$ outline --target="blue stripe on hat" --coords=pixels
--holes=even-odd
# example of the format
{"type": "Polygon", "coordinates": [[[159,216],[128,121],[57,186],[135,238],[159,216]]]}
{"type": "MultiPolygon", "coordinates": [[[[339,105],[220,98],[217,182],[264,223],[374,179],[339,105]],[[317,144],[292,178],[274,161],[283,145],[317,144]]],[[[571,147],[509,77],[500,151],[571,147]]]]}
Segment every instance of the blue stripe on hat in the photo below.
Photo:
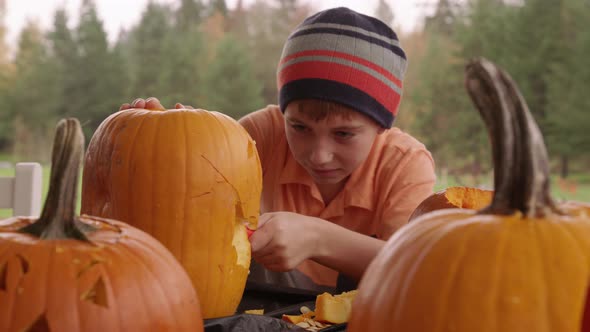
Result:
{"type": "Polygon", "coordinates": [[[396,33],[386,24],[377,18],[362,14],[345,7],[339,7],[332,9],[321,11],[307,18],[302,24],[303,26],[312,22],[315,23],[335,23],[357,27],[361,28],[365,30],[375,32],[387,37],[398,40],[396,33]]]}

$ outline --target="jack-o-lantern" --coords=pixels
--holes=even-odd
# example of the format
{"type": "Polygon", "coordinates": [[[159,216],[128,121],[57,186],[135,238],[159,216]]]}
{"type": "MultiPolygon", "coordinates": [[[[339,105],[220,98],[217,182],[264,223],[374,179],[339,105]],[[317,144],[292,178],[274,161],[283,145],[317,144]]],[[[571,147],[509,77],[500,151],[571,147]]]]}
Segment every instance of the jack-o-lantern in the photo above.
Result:
{"type": "Polygon", "coordinates": [[[198,293],[204,317],[210,318],[234,314],[241,299],[249,270],[251,254],[245,225],[254,230],[258,220],[262,182],[261,168],[255,144],[246,131],[238,122],[223,114],[199,109],[127,109],[113,114],[103,121],[92,137],[86,155],[83,179],[82,212],[123,221],[147,232],[164,244],[181,263],[188,273],[198,293]]]}
{"type": "Polygon", "coordinates": [[[40,218],[16,217],[0,221],[0,331],[15,332],[28,331],[51,332],[95,331],[99,332],[136,331],[203,331],[203,323],[196,294],[189,277],[172,254],[156,240],[147,234],[122,222],[89,216],[75,217],[76,193],[80,165],[83,155],[84,141],[79,121],[67,118],[58,124],[53,151],[50,186],[47,198],[40,218]]]}

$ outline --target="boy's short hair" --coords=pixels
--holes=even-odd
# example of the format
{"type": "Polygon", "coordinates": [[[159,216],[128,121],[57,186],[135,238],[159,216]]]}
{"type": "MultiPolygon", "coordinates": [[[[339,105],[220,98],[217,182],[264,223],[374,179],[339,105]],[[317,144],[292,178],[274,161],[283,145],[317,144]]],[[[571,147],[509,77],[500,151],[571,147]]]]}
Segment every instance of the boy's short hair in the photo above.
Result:
{"type": "Polygon", "coordinates": [[[299,100],[300,103],[297,109],[298,113],[304,115],[306,118],[317,122],[325,119],[329,119],[333,117],[342,117],[345,119],[351,119],[356,112],[356,111],[348,107],[342,107],[342,105],[338,103],[327,100],[313,100],[313,102],[310,100],[299,100]]]}
{"type": "Polygon", "coordinates": [[[368,116],[385,128],[390,128],[396,116],[402,92],[402,81],[407,65],[406,56],[394,31],[384,23],[376,18],[364,15],[344,7],[340,7],[319,12],[307,18],[298,26],[285,43],[277,71],[277,83],[279,91],[279,106],[283,112],[291,101],[301,99],[318,99],[340,103],[368,116]]]}

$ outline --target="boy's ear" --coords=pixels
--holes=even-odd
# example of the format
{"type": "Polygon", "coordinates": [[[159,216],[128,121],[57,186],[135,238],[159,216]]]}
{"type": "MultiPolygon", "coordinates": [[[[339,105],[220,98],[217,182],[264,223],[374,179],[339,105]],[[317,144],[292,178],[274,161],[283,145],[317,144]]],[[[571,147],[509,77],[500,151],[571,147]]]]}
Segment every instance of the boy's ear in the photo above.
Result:
{"type": "Polygon", "coordinates": [[[382,134],[386,129],[380,126],[379,125],[378,131],[378,135],[382,134]]]}

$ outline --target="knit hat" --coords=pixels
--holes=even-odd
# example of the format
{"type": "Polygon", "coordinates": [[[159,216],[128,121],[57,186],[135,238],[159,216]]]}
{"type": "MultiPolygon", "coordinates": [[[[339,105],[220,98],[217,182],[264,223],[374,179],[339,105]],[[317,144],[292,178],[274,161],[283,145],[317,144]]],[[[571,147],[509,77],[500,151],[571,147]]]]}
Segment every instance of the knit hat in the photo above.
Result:
{"type": "Polygon", "coordinates": [[[279,105],[283,112],[291,101],[299,99],[317,99],[336,102],[347,106],[368,116],[385,128],[390,128],[396,116],[402,93],[402,81],[407,65],[406,57],[393,30],[380,20],[356,12],[347,8],[341,7],[319,12],[305,19],[289,37],[284,46],[277,72],[277,83],[279,91],[279,105]]]}

